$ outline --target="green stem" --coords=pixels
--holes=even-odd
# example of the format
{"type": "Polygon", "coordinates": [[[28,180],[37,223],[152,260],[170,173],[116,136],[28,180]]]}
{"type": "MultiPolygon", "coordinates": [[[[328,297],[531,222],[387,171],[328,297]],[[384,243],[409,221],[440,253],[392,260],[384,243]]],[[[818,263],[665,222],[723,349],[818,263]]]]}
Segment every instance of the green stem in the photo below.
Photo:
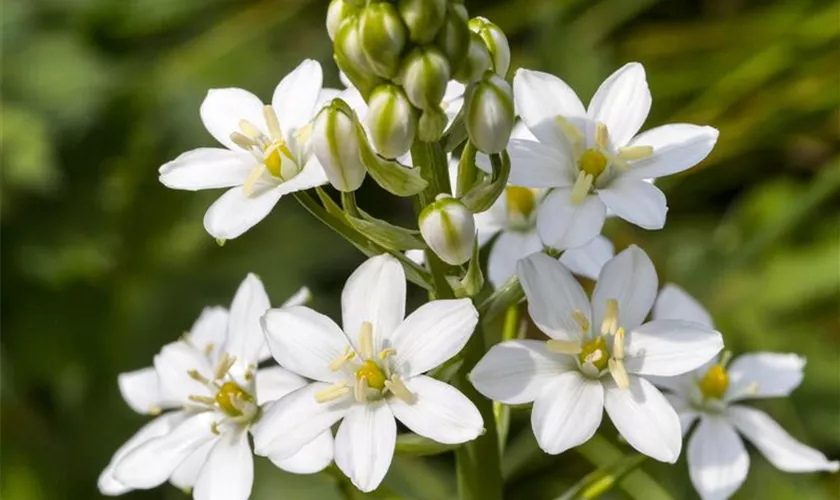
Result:
{"type": "Polygon", "coordinates": [[[476,151],[471,142],[468,141],[461,155],[458,171],[456,191],[456,195],[460,197],[467,193],[477,179],[477,167],[475,161],[476,151]]]}
{"type": "Polygon", "coordinates": [[[361,216],[357,205],[354,192],[345,192],[341,191],[341,200],[344,211],[353,217],[359,218],[361,216]]]}
{"type": "Polygon", "coordinates": [[[561,495],[555,500],[594,499],[599,497],[611,489],[615,485],[621,482],[622,479],[641,465],[646,459],[645,455],[637,453],[625,456],[625,457],[607,467],[600,468],[588,474],[578,482],[561,495]]]}
{"type": "MultiPolygon", "coordinates": [[[[509,429],[510,417],[510,407],[500,402],[493,402],[493,409],[499,442],[500,453],[504,453],[506,443],[509,429]]],[[[512,340],[518,337],[519,323],[519,310],[518,305],[512,305],[507,310],[503,328],[501,341],[512,340]]]]}
{"type": "Polygon", "coordinates": [[[491,321],[511,306],[519,303],[524,297],[524,292],[517,276],[513,276],[500,287],[489,297],[482,302],[478,307],[479,313],[484,321],[491,321]]]}

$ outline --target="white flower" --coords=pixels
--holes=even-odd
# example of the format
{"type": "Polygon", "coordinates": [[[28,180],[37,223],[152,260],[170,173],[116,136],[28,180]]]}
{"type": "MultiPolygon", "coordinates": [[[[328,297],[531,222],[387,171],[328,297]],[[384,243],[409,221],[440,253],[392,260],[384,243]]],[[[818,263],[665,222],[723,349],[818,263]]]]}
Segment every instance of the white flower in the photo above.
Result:
{"type": "MultiPolygon", "coordinates": [[[[796,354],[760,352],[740,356],[727,366],[726,359],[710,362],[695,371],[678,377],[656,378],[654,383],[672,392],[666,395],[679,413],[683,433],[687,434],[693,422],[699,418],[699,423],[689,441],[687,458],[691,480],[703,500],[727,499],[736,492],[746,479],[750,460],[739,433],[752,443],[775,467],[787,472],[838,471],[838,461],[830,461],[820,452],[797,441],[766,413],[737,403],[750,399],[787,396],[802,383],[805,360],[796,354]]],[[[654,318],[675,318],[693,321],[711,327],[711,317],[700,304],[675,285],[666,285],[658,297],[654,310],[654,318]]]]}
{"type": "MultiPolygon", "coordinates": [[[[256,370],[257,363],[268,357],[259,320],[270,304],[261,282],[253,275],[249,275],[240,286],[229,311],[220,307],[205,309],[190,331],[178,341],[165,346],[154,360],[154,366],[119,375],[119,386],[124,399],[136,412],[157,416],[119,449],[99,478],[99,491],[107,495],[118,495],[132,490],[153,488],[167,481],[185,490],[193,488],[195,499],[244,500],[250,495],[253,477],[253,464],[248,431],[261,412],[262,405],[306,384],[302,378],[279,367],[256,370]]],[[[327,431],[293,456],[274,461],[276,465],[291,472],[314,473],[326,467],[332,459],[332,435],[327,431]]],[[[308,292],[304,290],[285,304],[292,305],[303,303],[308,292]]]]}
{"type": "Polygon", "coordinates": [[[459,443],[475,439],[483,430],[482,418],[473,404],[455,388],[422,374],[449,359],[463,348],[477,323],[478,313],[468,299],[428,302],[404,319],[406,284],[403,268],[392,256],[382,255],[367,260],[349,278],[342,294],[343,329],[324,315],[303,306],[270,310],[262,320],[271,352],[281,366],[315,381],[279,400],[267,410],[254,430],[255,449],[258,454],[273,452],[277,457],[290,456],[343,418],[335,439],[335,463],[361,491],[371,491],[379,485],[389,468],[395,448],[396,418],[413,432],[442,443],[459,443]]]}
{"type": "Polygon", "coordinates": [[[645,377],[652,375],[676,375],[694,369],[712,358],[722,347],[721,335],[708,327],[684,321],[665,320],[643,323],[656,297],[657,277],[651,261],[641,249],[632,245],[604,265],[590,301],[582,288],[569,271],[555,259],[539,252],[520,261],[517,271],[527,298],[531,319],[551,340],[513,340],[493,346],[471,373],[470,380],[481,393],[490,398],[508,404],[534,403],[531,421],[539,446],[548,453],[557,454],[585,442],[597,431],[604,408],[617,429],[635,449],[660,461],[675,463],[681,450],[681,434],[678,416],[666,399],[645,377]]]}
{"type": "Polygon", "coordinates": [[[322,89],[322,69],[316,61],[306,60],[279,82],[274,92],[271,105],[264,105],[259,98],[247,91],[237,88],[211,89],[201,106],[200,114],[206,129],[226,148],[201,148],[186,152],[160,168],[160,181],[169,188],[194,191],[203,189],[230,188],[207,211],[203,222],[207,232],[216,238],[224,240],[238,237],[264,218],[283,195],[325,184],[327,180],[324,171],[312,153],[310,144],[311,122],[322,103],[336,94],[336,90],[322,89]]]}
{"type": "Polygon", "coordinates": [[[525,187],[553,189],[545,198],[537,220],[537,229],[545,245],[560,249],[583,246],[601,231],[608,209],[616,215],[645,229],[661,229],[665,223],[667,206],[664,194],[646,179],[658,178],[686,170],[706,157],[716,143],[718,132],[715,128],[683,124],[664,125],[636,135],[648,115],[651,98],[642,64],[630,63],[618,70],[603,83],[595,94],[587,110],[571,88],[555,76],[544,73],[520,69],[514,77],[514,93],[517,111],[538,141],[512,140],[508,148],[511,159],[511,184],[525,187]]]}

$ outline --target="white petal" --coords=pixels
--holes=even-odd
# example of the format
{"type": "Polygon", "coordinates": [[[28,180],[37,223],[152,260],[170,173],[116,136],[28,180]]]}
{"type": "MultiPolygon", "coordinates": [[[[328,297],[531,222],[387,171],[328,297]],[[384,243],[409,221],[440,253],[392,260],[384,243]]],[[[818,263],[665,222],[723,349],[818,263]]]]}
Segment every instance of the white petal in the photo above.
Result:
{"type": "Polygon", "coordinates": [[[559,155],[556,149],[532,140],[511,139],[507,150],[510,156],[511,168],[509,183],[513,185],[536,188],[570,187],[574,184],[575,168],[569,162],[564,155],[559,155]]]}
{"type": "Polygon", "coordinates": [[[189,332],[189,339],[192,344],[198,348],[203,350],[212,344],[213,348],[209,349],[211,353],[211,359],[215,359],[215,352],[220,351],[226,340],[229,317],[227,309],[220,307],[207,307],[202,310],[200,315],[193,325],[189,332]]]}
{"type": "Polygon", "coordinates": [[[838,462],[828,460],[822,453],[799,442],[786,432],[782,427],[765,413],[748,407],[734,405],[728,408],[727,414],[736,427],[774,466],[783,471],[788,472],[838,471],[838,462]]]}
{"type": "Polygon", "coordinates": [[[404,381],[408,390],[414,394],[415,401],[409,404],[397,398],[390,398],[388,402],[392,412],[399,421],[415,433],[441,443],[450,444],[462,443],[474,439],[484,432],[483,420],[475,405],[458,390],[450,385],[427,376],[420,375],[404,381]]]}
{"type": "Polygon", "coordinates": [[[487,270],[489,279],[494,286],[498,288],[516,273],[516,267],[519,260],[537,252],[541,252],[543,248],[542,243],[535,231],[503,231],[493,245],[488,258],[487,270]]]}
{"type": "Polygon", "coordinates": [[[250,495],[253,482],[253,459],[246,429],[225,432],[216,442],[199,474],[193,493],[194,500],[246,500],[250,495]]]}
{"type": "Polygon", "coordinates": [[[190,454],[177,468],[170,478],[170,483],[182,490],[189,490],[194,488],[200,473],[206,462],[209,455],[216,442],[211,440],[206,442],[190,454]]]}
{"type": "Polygon", "coordinates": [[[627,390],[618,388],[612,380],[605,381],[604,386],[606,391],[605,408],[616,428],[632,447],[638,451],[662,462],[674,463],[678,459],[682,445],[682,439],[680,419],[665,397],[651,384],[643,378],[629,374],[630,386],[627,390]]]}
{"type": "Polygon", "coordinates": [[[626,368],[628,372],[644,375],[673,376],[689,372],[703,365],[717,355],[723,349],[723,340],[720,333],[704,325],[678,320],[656,320],[637,327],[628,333],[626,339],[626,368]]]}
{"type": "Polygon", "coordinates": [[[688,446],[688,458],[689,470],[692,483],[703,500],[725,500],[737,491],[746,478],[750,464],[749,456],[740,438],[730,424],[721,416],[704,416],[691,437],[688,446]]]}
{"type": "Polygon", "coordinates": [[[239,124],[241,120],[246,120],[262,131],[267,131],[263,112],[264,104],[260,99],[250,92],[237,88],[226,88],[222,89],[211,89],[201,104],[200,115],[206,129],[217,141],[232,151],[244,151],[232,141],[230,137],[233,132],[240,132],[239,124]]]}
{"type": "Polygon", "coordinates": [[[404,377],[410,377],[427,371],[443,363],[459,352],[464,346],[472,334],[478,321],[478,313],[470,299],[459,299],[457,300],[437,300],[426,303],[411,314],[393,332],[390,338],[390,345],[396,352],[393,357],[393,364],[397,372],[404,377]]]}
{"type": "Polygon", "coordinates": [[[168,188],[193,191],[206,189],[224,188],[241,185],[258,163],[253,156],[244,152],[218,148],[200,148],[183,153],[175,159],[161,166],[159,170],[159,181],[168,188]]]}
{"type": "Polygon", "coordinates": [[[100,475],[98,479],[98,487],[101,494],[111,496],[124,494],[132,489],[116,479],[114,472],[117,464],[129,453],[141,445],[153,439],[167,434],[175,427],[183,421],[186,416],[185,412],[171,412],[160,416],[149,422],[139,430],[115,452],[110,462],[100,475]]]}
{"type": "Polygon", "coordinates": [[[650,259],[645,252],[635,245],[631,245],[604,265],[594,290],[592,297],[594,328],[599,329],[604,316],[606,306],[608,299],[616,299],[618,303],[619,321],[619,326],[624,327],[626,331],[632,330],[641,324],[652,307],[657,294],[658,282],[656,271],[650,259]]]}
{"type": "Polygon", "coordinates": [[[499,231],[504,230],[507,226],[507,209],[506,196],[502,194],[494,203],[491,208],[481,213],[475,214],[475,224],[478,234],[479,245],[483,246],[491,240],[499,231]]]}
{"type": "Polygon", "coordinates": [[[664,393],[664,395],[677,413],[680,421],[682,436],[686,436],[691,426],[700,415],[683,397],[668,393],[664,393]]]}
{"type": "Polygon", "coordinates": [[[302,447],[298,452],[284,459],[274,459],[270,454],[268,458],[278,467],[288,472],[299,474],[311,474],[319,472],[327,467],[333,459],[333,449],[334,443],[331,431],[327,430],[310,442],[302,447]]]}
{"type": "Polygon", "coordinates": [[[242,367],[257,363],[259,354],[264,347],[265,339],[261,324],[261,318],[271,306],[265,289],[260,279],[256,275],[249,273],[240,285],[235,295],[230,308],[227,343],[226,341],[223,351],[236,358],[236,363],[242,367]]]}
{"type": "Polygon", "coordinates": [[[282,304],[281,307],[285,307],[296,306],[304,305],[312,299],[312,294],[309,288],[304,286],[297,291],[282,304]]]}
{"type": "Polygon", "coordinates": [[[329,368],[330,363],[341,356],[346,347],[350,345],[347,338],[338,326],[328,317],[304,306],[294,306],[268,311],[263,318],[263,326],[269,348],[275,360],[283,367],[307,378],[329,382],[336,382],[344,379],[345,375],[341,372],[332,372],[329,368]]]}
{"type": "Polygon", "coordinates": [[[606,188],[598,189],[597,193],[602,202],[617,216],[642,228],[651,230],[660,229],[664,226],[668,209],[665,195],[654,185],[643,180],[630,179],[619,177],[609,184],[606,188]]]}
{"type": "Polygon", "coordinates": [[[696,323],[713,328],[713,321],[710,314],[700,303],[681,288],[668,282],[660,291],[653,308],[652,318],[655,320],[664,319],[674,319],[688,321],[696,323]]]}
{"type": "Polygon", "coordinates": [[[317,61],[306,59],[280,81],[274,92],[272,100],[272,105],[278,118],[283,133],[287,135],[303,126],[313,118],[315,111],[315,107],[322,89],[323,78],[321,66],[317,61]]]}
{"type": "Polygon", "coordinates": [[[157,374],[153,367],[148,367],[138,370],[119,374],[118,379],[118,383],[121,395],[128,405],[135,411],[142,414],[156,413],[166,405],[161,395],[159,388],[159,382],[157,374]]]}
{"type": "Polygon", "coordinates": [[[335,463],[358,489],[364,492],[370,492],[377,488],[385,476],[389,468],[394,454],[396,435],[396,423],[393,415],[387,404],[381,403],[356,405],[347,414],[336,435],[335,442],[335,463]]]}
{"type": "Polygon", "coordinates": [[[282,196],[282,192],[276,188],[271,188],[255,192],[250,196],[246,195],[243,187],[234,187],[227,191],[210,206],[204,217],[204,225],[207,232],[213,237],[223,240],[233,239],[241,235],[266,217],[282,196]]]}
{"type": "Polygon", "coordinates": [[[580,205],[571,204],[571,188],[559,188],[553,190],[545,197],[540,206],[537,216],[537,230],[544,244],[559,250],[583,246],[588,243],[600,233],[606,216],[606,207],[597,196],[588,195],[580,205]]]}
{"type": "Polygon", "coordinates": [[[638,63],[628,63],[614,73],[603,82],[593,97],[588,108],[588,113],[591,118],[606,125],[613,145],[618,146],[625,146],[639,130],[647,117],[652,101],[643,66],[638,63]]]}
{"type": "Polygon", "coordinates": [[[631,163],[630,169],[623,175],[631,178],[640,179],[658,178],[680,172],[692,167],[704,159],[712,150],[720,133],[712,127],[687,124],[672,124],[658,127],[647,131],[637,136],[630,142],[629,146],[653,146],[653,155],[648,158],[631,163]]]}
{"type": "Polygon", "coordinates": [[[560,374],[577,368],[572,357],[550,352],[543,341],[533,340],[510,340],[493,346],[478,362],[469,375],[469,380],[481,394],[490,399],[507,404],[523,404],[533,402],[547,385],[560,374]]]}
{"type": "Polygon", "coordinates": [[[313,116],[317,114],[324,106],[328,104],[334,99],[340,97],[340,96],[344,90],[337,89],[331,88],[322,88],[319,93],[317,101],[313,112],[313,116]]]}
{"type": "Polygon", "coordinates": [[[307,154],[302,155],[306,161],[303,169],[294,177],[280,184],[277,188],[283,195],[306,190],[315,187],[324,185],[328,183],[327,177],[323,167],[318,161],[316,156],[307,154]]]}
{"type": "Polygon", "coordinates": [[[160,353],[154,357],[154,364],[159,380],[159,385],[162,399],[173,402],[178,402],[188,405],[190,396],[213,396],[206,385],[196,380],[190,376],[190,372],[194,370],[206,378],[212,379],[214,370],[203,353],[184,341],[177,341],[164,346],[160,353]]]}
{"type": "Polygon", "coordinates": [[[304,378],[294,373],[279,366],[272,366],[257,371],[255,379],[256,385],[256,395],[258,405],[263,405],[268,402],[274,401],[304,386],[308,383],[304,378]]]}
{"type": "Polygon", "coordinates": [[[519,261],[517,272],[528,301],[528,311],[535,324],[550,337],[563,340],[578,341],[582,332],[581,327],[574,318],[575,311],[579,311],[588,321],[591,317],[591,310],[589,301],[582,287],[567,269],[555,259],[539,252],[519,261]]]}
{"type": "Polygon", "coordinates": [[[802,383],[805,359],[795,354],[789,353],[780,353],[758,352],[743,355],[736,358],[728,368],[729,386],[725,395],[725,400],[732,401],[747,399],[787,396],[802,383]]]}
{"type": "Polygon", "coordinates": [[[343,328],[354,346],[358,346],[358,338],[363,322],[370,322],[373,327],[373,338],[376,351],[381,349],[385,341],[398,326],[405,316],[406,280],[402,265],[392,256],[385,254],[370,258],[357,268],[347,280],[341,295],[343,328]]]}
{"type": "Polygon", "coordinates": [[[586,112],[582,103],[573,90],[565,82],[551,74],[523,69],[518,69],[515,74],[513,81],[514,95],[516,112],[523,120],[530,129],[541,122],[553,119],[557,116],[569,117],[574,116],[586,116],[586,112]]]}
{"type": "Polygon", "coordinates": [[[272,457],[272,460],[282,460],[292,456],[323,433],[344,416],[350,406],[352,398],[346,398],[330,402],[320,403],[316,401],[315,394],[329,387],[327,383],[315,382],[293,392],[266,407],[262,416],[252,429],[256,454],[272,457]]]}
{"type": "Polygon", "coordinates": [[[182,462],[207,441],[213,440],[216,436],[211,432],[211,425],[215,419],[215,414],[211,412],[204,412],[186,419],[173,428],[169,433],[147,441],[141,444],[129,452],[116,464],[115,477],[122,484],[138,489],[147,489],[155,487],[165,482],[182,462]]]}
{"type": "Polygon", "coordinates": [[[534,403],[531,419],[532,427],[539,446],[548,454],[558,454],[587,441],[592,437],[598,428],[602,419],[604,404],[604,390],[602,384],[597,380],[586,378],[578,370],[572,370],[556,376],[547,386],[534,403]]]}
{"type": "Polygon", "coordinates": [[[604,264],[614,256],[614,245],[604,236],[598,235],[589,243],[581,247],[568,249],[560,256],[559,261],[573,273],[587,278],[596,281],[604,264]]]}

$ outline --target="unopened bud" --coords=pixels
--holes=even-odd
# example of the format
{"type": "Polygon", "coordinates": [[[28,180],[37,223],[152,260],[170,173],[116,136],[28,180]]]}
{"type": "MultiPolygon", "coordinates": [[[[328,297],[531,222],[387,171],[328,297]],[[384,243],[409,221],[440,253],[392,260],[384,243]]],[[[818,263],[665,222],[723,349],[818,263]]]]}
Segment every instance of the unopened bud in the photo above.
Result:
{"type": "Polygon", "coordinates": [[[326,24],[328,34],[331,40],[335,40],[335,38],[343,21],[348,18],[358,13],[358,9],[350,4],[345,0],[332,0],[329,5],[327,13],[326,24]]]}
{"type": "Polygon", "coordinates": [[[378,153],[386,158],[396,158],[408,152],[415,138],[418,118],[415,110],[402,90],[394,85],[387,84],[376,87],[371,94],[367,104],[369,108],[365,120],[367,127],[370,132],[371,140],[378,153]]]}
{"type": "Polygon", "coordinates": [[[472,255],[475,235],[475,224],[473,214],[459,201],[448,195],[443,194],[438,196],[437,200],[425,208],[421,213],[419,219],[419,225],[422,236],[433,252],[445,262],[451,265],[459,265],[468,261],[472,255]]]}
{"type": "Polygon", "coordinates": [[[442,26],[446,15],[446,0],[400,0],[398,4],[399,13],[407,26],[411,41],[418,43],[427,43],[432,41],[442,26]]]}
{"type": "Polygon", "coordinates": [[[362,49],[361,44],[360,22],[358,17],[349,17],[342,22],[334,40],[334,54],[337,64],[355,86],[359,89],[363,96],[367,96],[371,90],[380,80],[373,71],[362,49]]]}
{"type": "Polygon", "coordinates": [[[479,35],[487,46],[491,59],[492,67],[497,74],[503,77],[506,75],[510,64],[510,49],[507,38],[502,30],[497,25],[482,17],[476,17],[469,21],[469,29],[479,35]]]}
{"type": "Polygon", "coordinates": [[[449,64],[443,53],[434,47],[414,50],[406,59],[402,67],[399,80],[402,84],[407,96],[413,105],[421,109],[428,109],[439,107],[443,99],[450,76],[449,64]]]}
{"type": "Polygon", "coordinates": [[[361,158],[359,140],[355,115],[343,101],[335,99],[331,104],[325,107],[319,112],[314,121],[312,140],[314,153],[322,166],[330,183],[339,191],[348,192],[354,191],[359,188],[365,178],[366,170],[361,158]]]}
{"type": "Polygon", "coordinates": [[[394,77],[399,69],[400,63],[400,55],[405,47],[407,36],[407,30],[394,6],[389,3],[384,2],[371,4],[363,11],[360,20],[361,47],[371,66],[378,75],[388,79],[394,77]]]}
{"type": "Polygon", "coordinates": [[[467,22],[468,16],[467,10],[463,5],[457,4],[450,4],[448,8],[443,27],[440,29],[434,43],[444,52],[450,64],[450,68],[453,74],[457,71],[466,56],[469,45],[470,37],[470,33],[467,22]]]}
{"type": "Polygon", "coordinates": [[[455,78],[465,84],[472,82],[480,78],[491,66],[491,57],[488,49],[482,38],[476,33],[470,31],[470,40],[467,54],[461,64],[458,71],[455,75],[455,78]]]}
{"type": "Polygon", "coordinates": [[[488,154],[497,154],[506,148],[514,125],[514,110],[512,90],[509,84],[502,78],[491,72],[487,72],[482,79],[472,84],[467,92],[465,108],[465,122],[469,138],[479,151],[488,154]]]}
{"type": "Polygon", "coordinates": [[[419,119],[418,130],[418,136],[420,140],[427,142],[433,142],[438,141],[443,134],[446,128],[448,122],[448,118],[444,111],[439,106],[435,108],[430,108],[423,111],[419,119]]]}

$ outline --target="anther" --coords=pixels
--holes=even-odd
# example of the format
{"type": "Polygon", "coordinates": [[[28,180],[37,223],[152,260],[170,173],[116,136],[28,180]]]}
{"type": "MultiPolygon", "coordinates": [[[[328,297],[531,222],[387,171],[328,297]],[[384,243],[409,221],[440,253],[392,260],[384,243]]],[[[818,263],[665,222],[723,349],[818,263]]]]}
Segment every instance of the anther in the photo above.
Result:
{"type": "Polygon", "coordinates": [[[357,379],[354,388],[354,396],[357,402],[361,403],[367,401],[367,392],[368,386],[366,378],[363,376],[357,379]]]}
{"type": "Polygon", "coordinates": [[[589,321],[583,313],[583,312],[577,309],[572,312],[573,319],[577,322],[581,329],[582,333],[588,333],[590,325],[589,321]]]}
{"type": "Polygon", "coordinates": [[[284,139],[276,113],[272,105],[266,105],[263,109],[264,117],[271,137],[276,141],[281,141],[284,139]]]}
{"type": "Polygon", "coordinates": [[[546,348],[550,351],[561,354],[573,355],[581,353],[581,347],[579,343],[563,340],[551,339],[546,342],[546,348]]]}
{"type": "Polygon", "coordinates": [[[618,303],[616,299],[608,299],[606,303],[606,307],[603,320],[601,326],[601,333],[605,335],[608,334],[615,334],[618,327],[618,303]]]}
{"type": "Polygon", "coordinates": [[[619,158],[626,161],[635,161],[649,158],[653,153],[653,147],[649,146],[631,146],[629,147],[625,147],[619,148],[618,153],[619,158]]]}
{"type": "Polygon", "coordinates": [[[579,150],[582,146],[584,137],[578,128],[562,116],[555,116],[554,121],[564,136],[569,142],[574,149],[579,150]]]}
{"type": "Polygon", "coordinates": [[[248,121],[243,119],[239,121],[239,127],[243,134],[248,137],[255,141],[264,135],[255,125],[248,121]]]}
{"type": "Polygon", "coordinates": [[[190,401],[208,406],[214,406],[216,402],[214,398],[204,396],[190,395],[188,398],[190,401]]]}
{"type": "Polygon", "coordinates": [[[396,349],[392,348],[385,348],[378,353],[378,358],[381,360],[386,360],[388,357],[396,354],[396,349]]]}
{"type": "Polygon", "coordinates": [[[373,358],[374,354],[372,325],[370,322],[366,321],[362,323],[359,335],[359,350],[361,357],[366,360],[373,358]]]}
{"type": "Polygon", "coordinates": [[[148,414],[151,416],[156,416],[161,414],[162,412],[162,408],[158,406],[150,406],[148,409],[148,414]]]}
{"type": "Polygon", "coordinates": [[[409,390],[399,376],[394,375],[390,379],[385,381],[385,387],[396,397],[408,404],[412,404],[416,399],[415,395],[409,390]]]}
{"type": "Polygon", "coordinates": [[[601,149],[607,149],[609,140],[608,130],[606,126],[602,123],[598,122],[596,125],[595,136],[596,145],[601,149]]]}
{"type": "Polygon", "coordinates": [[[616,332],[613,341],[613,357],[617,360],[622,361],[625,356],[624,341],[624,337],[625,333],[624,329],[620,327],[616,332]]]}
{"type": "Polygon", "coordinates": [[[614,358],[611,358],[608,363],[609,370],[617,386],[622,389],[627,389],[630,385],[628,375],[624,366],[623,362],[614,358]]]}
{"type": "Polygon", "coordinates": [[[249,175],[243,183],[243,191],[246,196],[249,196],[253,193],[256,182],[259,180],[266,168],[265,164],[256,165],[249,175]]]}
{"type": "Polygon", "coordinates": [[[231,132],[230,137],[231,141],[241,148],[246,150],[250,150],[254,147],[258,146],[257,142],[241,133],[236,131],[232,133],[231,132]]]}
{"type": "Polygon", "coordinates": [[[197,370],[193,369],[187,372],[190,377],[191,378],[196,381],[200,383],[205,385],[209,383],[210,381],[205,377],[200,374],[197,370]]]}
{"type": "Polygon", "coordinates": [[[210,356],[216,344],[212,343],[207,343],[205,346],[204,350],[205,356],[210,356]]]}
{"type": "Polygon", "coordinates": [[[347,362],[355,357],[355,352],[349,347],[351,346],[346,346],[342,353],[340,357],[332,361],[329,365],[329,369],[334,372],[335,372],[342,368],[347,362]]]}
{"type": "Polygon", "coordinates": [[[214,422],[211,423],[211,433],[216,434],[214,435],[219,435],[221,434],[218,428],[218,423],[214,421],[214,422]]]}
{"type": "Polygon", "coordinates": [[[230,356],[226,351],[222,356],[216,368],[215,373],[215,379],[222,379],[229,371],[236,361],[236,356],[230,356]]]}
{"type": "Polygon", "coordinates": [[[349,393],[350,391],[345,382],[339,382],[329,387],[317,392],[315,395],[316,402],[321,403],[332,401],[337,399],[349,393]]]}
{"type": "Polygon", "coordinates": [[[594,177],[581,170],[573,186],[570,200],[573,205],[578,205],[582,204],[590,190],[594,181],[594,177]]]}

